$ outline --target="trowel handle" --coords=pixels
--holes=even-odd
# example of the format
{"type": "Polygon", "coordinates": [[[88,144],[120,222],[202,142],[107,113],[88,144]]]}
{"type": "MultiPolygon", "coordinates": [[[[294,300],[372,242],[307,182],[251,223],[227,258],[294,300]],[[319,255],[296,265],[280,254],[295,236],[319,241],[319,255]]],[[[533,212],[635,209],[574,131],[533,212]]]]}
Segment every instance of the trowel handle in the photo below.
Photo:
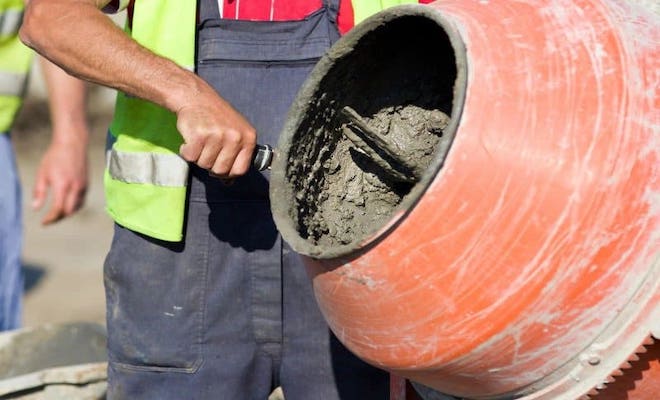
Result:
{"type": "Polygon", "coordinates": [[[273,159],[274,152],[272,146],[268,145],[257,144],[254,151],[252,164],[258,171],[262,171],[270,168],[271,163],[273,159]]]}

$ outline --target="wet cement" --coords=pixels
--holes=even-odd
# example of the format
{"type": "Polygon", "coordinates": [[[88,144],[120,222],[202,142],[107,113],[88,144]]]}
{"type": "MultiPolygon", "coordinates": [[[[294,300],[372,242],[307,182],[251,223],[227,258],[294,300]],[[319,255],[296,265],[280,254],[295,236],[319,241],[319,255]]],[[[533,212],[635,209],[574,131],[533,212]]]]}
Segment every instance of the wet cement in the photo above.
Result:
{"type": "MultiPolygon", "coordinates": [[[[300,112],[305,115],[291,143],[286,173],[294,198],[290,213],[295,222],[298,234],[312,245],[326,248],[359,243],[385,226],[422,179],[429,166],[446,155],[451,139],[444,131],[450,122],[456,67],[451,46],[445,32],[435,22],[417,18],[401,18],[382,26],[353,43],[342,43],[352,49],[347,56],[338,59],[324,76],[311,78],[319,81],[316,93],[300,112]],[[352,124],[341,111],[346,107],[355,110],[364,123],[395,151],[397,159],[417,171],[412,180],[398,179],[386,170],[373,158],[379,158],[361,149],[342,132],[352,124]]],[[[397,169],[405,169],[390,158],[385,157],[376,145],[373,149],[397,169]]]]}
{"type": "MultiPolygon", "coordinates": [[[[316,244],[328,245],[348,244],[371,233],[374,229],[385,224],[405,195],[409,193],[414,183],[402,182],[389,176],[374,162],[345,138],[339,138],[336,144],[335,153],[322,164],[323,183],[318,199],[301,197],[300,204],[304,206],[306,202],[316,201],[317,207],[314,213],[299,215],[301,232],[316,244]]],[[[429,129],[429,125],[444,120],[443,126],[447,125],[449,118],[439,110],[426,110],[414,105],[407,105],[384,108],[366,121],[391,142],[398,151],[400,157],[412,163],[422,170],[428,167],[437,144],[441,138],[442,130],[429,129]]]]}

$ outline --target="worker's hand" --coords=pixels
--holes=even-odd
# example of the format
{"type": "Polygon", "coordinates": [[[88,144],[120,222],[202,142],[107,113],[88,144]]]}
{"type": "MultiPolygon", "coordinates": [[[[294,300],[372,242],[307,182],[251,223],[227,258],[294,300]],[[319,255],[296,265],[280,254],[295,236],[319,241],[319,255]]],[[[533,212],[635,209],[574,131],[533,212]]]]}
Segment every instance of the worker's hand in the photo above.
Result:
{"type": "Polygon", "coordinates": [[[36,177],[32,199],[32,206],[34,210],[39,210],[44,206],[50,191],[50,208],[40,222],[44,225],[51,224],[71,215],[81,208],[83,204],[88,185],[88,171],[87,144],[78,142],[57,142],[53,141],[42,158],[36,177]]]}
{"type": "Polygon", "coordinates": [[[194,163],[200,167],[208,170],[214,174],[224,178],[233,178],[245,174],[249,169],[256,142],[256,130],[245,118],[228,103],[211,91],[192,103],[188,103],[177,111],[177,127],[185,142],[180,148],[180,155],[186,160],[194,163]]]}

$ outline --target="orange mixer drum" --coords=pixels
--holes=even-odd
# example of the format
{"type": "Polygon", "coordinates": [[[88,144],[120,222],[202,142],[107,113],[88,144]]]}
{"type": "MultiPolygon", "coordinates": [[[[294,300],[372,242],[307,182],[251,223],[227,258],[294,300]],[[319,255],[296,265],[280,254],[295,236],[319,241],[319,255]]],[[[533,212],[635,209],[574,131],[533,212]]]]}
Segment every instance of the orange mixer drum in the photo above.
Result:
{"type": "Polygon", "coordinates": [[[475,1],[445,0],[430,4],[395,7],[373,16],[341,39],[319,63],[303,87],[289,114],[272,170],[271,197],[275,219],[285,239],[305,258],[320,308],[336,336],[360,358],[438,392],[473,399],[572,399],[596,395],[609,384],[615,390],[632,391],[636,383],[615,389],[613,383],[647,347],[653,349],[645,373],[656,377],[647,382],[643,393],[660,393],[657,341],[660,332],[660,26],[657,16],[626,1],[580,0],[475,1]]]}

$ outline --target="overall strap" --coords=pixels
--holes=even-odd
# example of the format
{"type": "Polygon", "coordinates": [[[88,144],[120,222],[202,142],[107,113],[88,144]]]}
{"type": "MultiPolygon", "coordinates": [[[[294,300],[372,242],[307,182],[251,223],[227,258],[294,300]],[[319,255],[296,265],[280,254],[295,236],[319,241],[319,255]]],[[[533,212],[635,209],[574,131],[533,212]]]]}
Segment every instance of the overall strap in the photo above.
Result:
{"type": "Polygon", "coordinates": [[[338,16],[341,0],[322,0],[323,7],[324,7],[328,10],[330,19],[334,24],[336,24],[338,19],[338,16]]]}
{"type": "Polygon", "coordinates": [[[198,0],[199,5],[198,12],[198,20],[201,24],[206,20],[219,18],[220,14],[219,6],[218,2],[224,0],[198,0]]]}

